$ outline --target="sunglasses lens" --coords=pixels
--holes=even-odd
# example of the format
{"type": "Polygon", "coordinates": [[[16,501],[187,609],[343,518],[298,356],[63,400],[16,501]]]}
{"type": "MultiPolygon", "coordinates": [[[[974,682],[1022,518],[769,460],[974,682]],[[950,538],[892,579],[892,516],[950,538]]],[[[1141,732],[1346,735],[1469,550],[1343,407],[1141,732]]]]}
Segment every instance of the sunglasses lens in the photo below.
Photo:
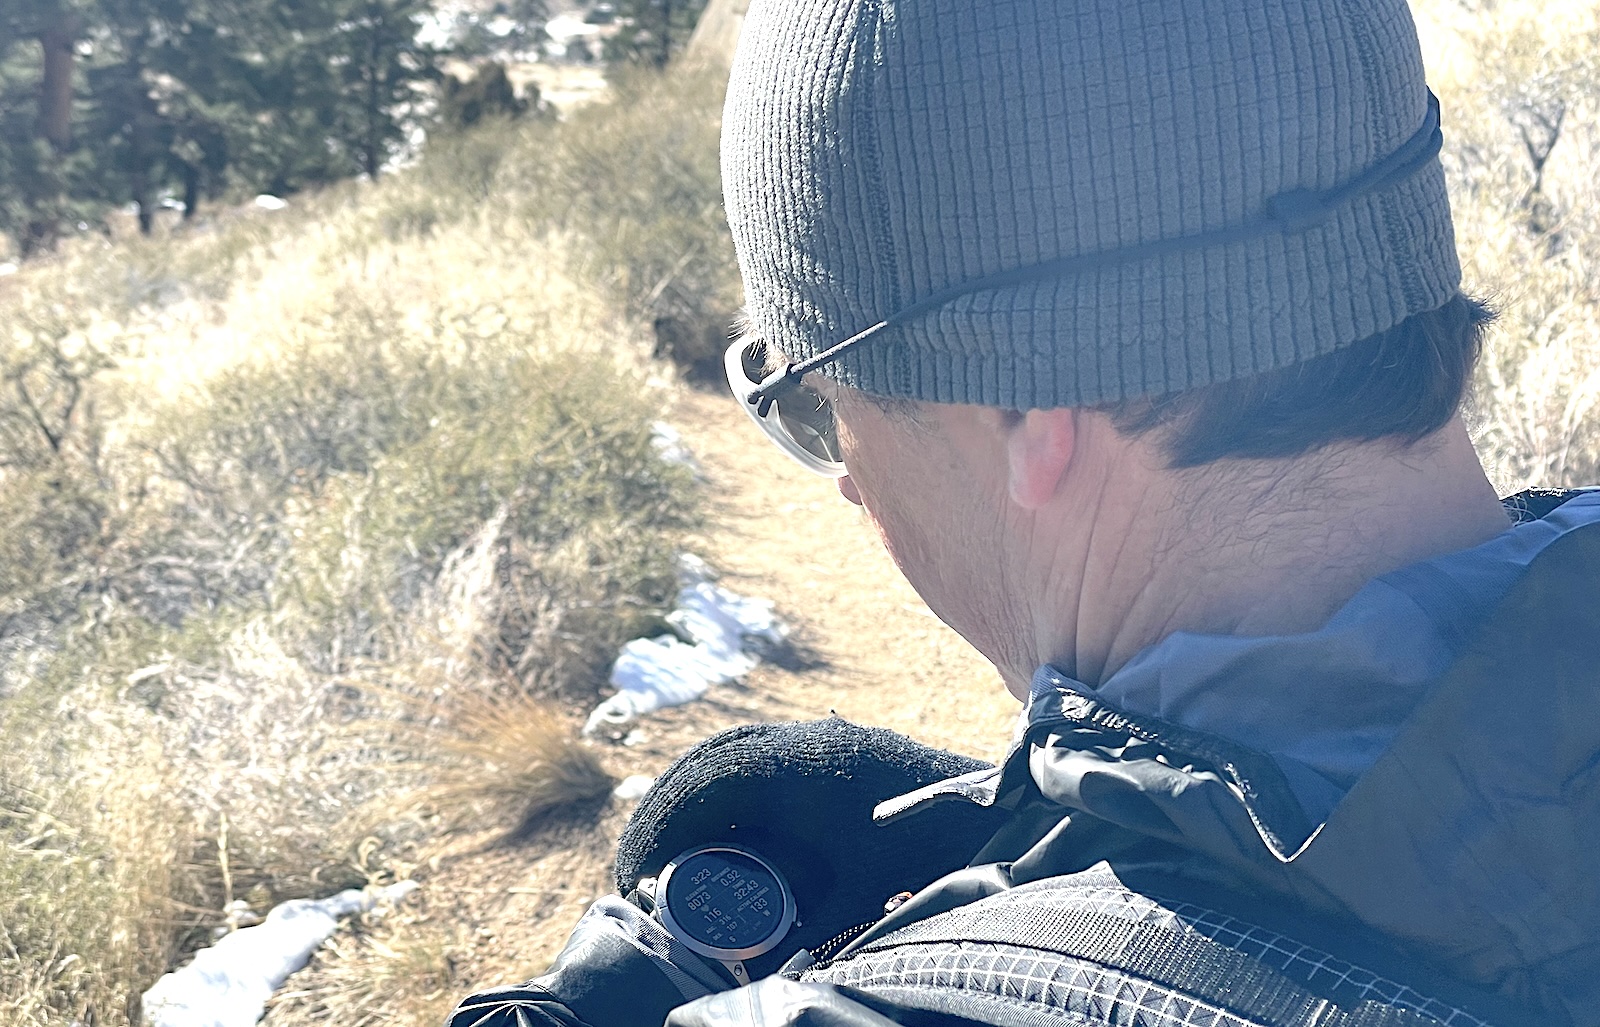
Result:
{"type": "Polygon", "coordinates": [[[769,373],[768,356],[765,343],[758,340],[731,349],[726,362],[730,386],[746,411],[781,449],[817,473],[834,476],[844,473],[835,432],[834,417],[830,402],[818,391],[802,383],[793,386],[772,402],[764,416],[746,402],[746,397],[769,373]]]}
{"type": "Polygon", "coordinates": [[[833,411],[827,400],[811,388],[801,385],[775,403],[775,416],[789,437],[811,454],[824,461],[842,462],[835,436],[833,411]]]}

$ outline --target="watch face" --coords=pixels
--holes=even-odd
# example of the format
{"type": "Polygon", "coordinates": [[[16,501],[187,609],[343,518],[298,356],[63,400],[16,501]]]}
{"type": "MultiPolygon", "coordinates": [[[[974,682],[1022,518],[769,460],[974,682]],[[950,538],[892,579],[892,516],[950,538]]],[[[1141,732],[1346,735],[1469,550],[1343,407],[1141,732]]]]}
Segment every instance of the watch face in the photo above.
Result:
{"type": "Polygon", "coordinates": [[[751,852],[724,846],[691,850],[669,864],[661,878],[663,920],[672,934],[697,953],[719,959],[746,959],[768,952],[779,943],[794,920],[793,901],[785,882],[773,867],[751,852]]]}

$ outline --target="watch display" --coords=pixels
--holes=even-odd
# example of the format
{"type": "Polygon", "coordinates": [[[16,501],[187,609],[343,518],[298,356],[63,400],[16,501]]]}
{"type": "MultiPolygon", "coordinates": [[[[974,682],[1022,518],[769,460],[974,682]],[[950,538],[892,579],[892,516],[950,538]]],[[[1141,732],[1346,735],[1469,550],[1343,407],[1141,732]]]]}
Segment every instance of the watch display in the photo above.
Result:
{"type": "Polygon", "coordinates": [[[752,852],[731,846],[721,845],[692,849],[670,862],[660,876],[655,895],[658,913],[670,933],[697,954],[724,961],[750,959],[776,948],[795,921],[795,907],[788,885],[773,866],[752,852]]]}

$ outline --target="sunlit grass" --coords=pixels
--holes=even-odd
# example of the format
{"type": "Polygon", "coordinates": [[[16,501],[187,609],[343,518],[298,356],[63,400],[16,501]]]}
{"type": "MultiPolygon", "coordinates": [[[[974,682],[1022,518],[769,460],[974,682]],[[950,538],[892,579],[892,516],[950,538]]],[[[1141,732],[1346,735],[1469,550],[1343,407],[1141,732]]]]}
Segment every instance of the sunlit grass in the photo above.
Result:
{"type": "Polygon", "coordinates": [[[1417,5],[1431,78],[1445,109],[1446,159],[1467,289],[1490,299],[1502,314],[1479,374],[1474,417],[1480,453],[1503,491],[1537,485],[1588,484],[1600,477],[1600,277],[1600,180],[1593,170],[1600,165],[1600,15],[1593,0],[1511,0],[1470,4],[1455,0],[1422,0],[1417,5]]]}
{"type": "Polygon", "coordinates": [[[675,593],[676,558],[697,514],[692,476],[658,457],[650,437],[675,372],[652,357],[654,318],[716,319],[732,310],[733,265],[717,197],[714,89],[639,81],[571,120],[492,125],[435,148],[415,167],[380,181],[291,198],[288,210],[238,209],[156,239],[78,240],[0,282],[0,702],[0,1014],[6,1024],[130,1023],[139,992],[215,923],[226,898],[266,904],[409,872],[415,840],[496,823],[513,832],[546,808],[606,794],[610,781],[572,729],[621,641],[652,627],[675,593]]]}

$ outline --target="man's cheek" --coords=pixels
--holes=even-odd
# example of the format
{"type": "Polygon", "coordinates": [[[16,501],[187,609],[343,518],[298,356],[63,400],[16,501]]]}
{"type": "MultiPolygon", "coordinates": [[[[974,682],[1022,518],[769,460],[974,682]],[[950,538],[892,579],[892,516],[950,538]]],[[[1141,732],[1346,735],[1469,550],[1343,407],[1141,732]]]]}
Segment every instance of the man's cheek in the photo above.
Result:
{"type": "Polygon", "coordinates": [[[894,516],[892,512],[875,512],[870,501],[864,505],[874,526],[889,555],[902,574],[926,601],[929,597],[929,590],[936,584],[938,563],[933,557],[934,549],[922,525],[904,518],[894,516]]]}

